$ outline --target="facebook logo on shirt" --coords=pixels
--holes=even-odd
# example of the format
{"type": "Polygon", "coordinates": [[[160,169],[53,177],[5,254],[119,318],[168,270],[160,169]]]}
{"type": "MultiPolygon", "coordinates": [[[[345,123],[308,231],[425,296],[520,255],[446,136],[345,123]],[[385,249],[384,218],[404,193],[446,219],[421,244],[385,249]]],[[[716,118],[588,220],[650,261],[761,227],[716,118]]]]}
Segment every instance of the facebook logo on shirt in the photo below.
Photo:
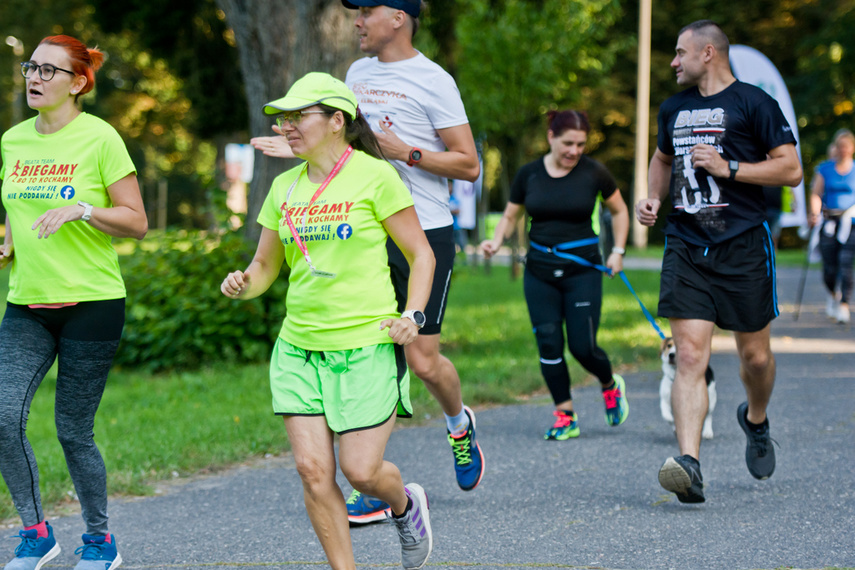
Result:
{"type": "Polygon", "coordinates": [[[75,191],[73,187],[69,185],[63,187],[60,191],[60,195],[66,200],[70,200],[75,196],[75,191]]]}
{"type": "Polygon", "coordinates": [[[336,231],[337,235],[340,239],[345,240],[352,236],[352,227],[348,224],[341,224],[336,231]]]}

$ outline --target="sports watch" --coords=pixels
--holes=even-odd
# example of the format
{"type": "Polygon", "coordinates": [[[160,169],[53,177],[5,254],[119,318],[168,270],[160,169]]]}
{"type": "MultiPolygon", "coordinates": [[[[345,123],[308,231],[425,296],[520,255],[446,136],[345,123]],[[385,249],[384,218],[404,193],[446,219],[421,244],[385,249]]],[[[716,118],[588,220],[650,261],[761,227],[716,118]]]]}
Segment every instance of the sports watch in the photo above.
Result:
{"type": "Polygon", "coordinates": [[[413,147],[410,151],[407,163],[407,165],[411,167],[420,162],[422,158],[422,152],[418,147],[413,147]]]}
{"type": "Polygon", "coordinates": [[[729,163],[729,167],[730,171],[729,180],[735,180],[735,177],[737,172],[739,168],[739,162],[735,160],[730,160],[729,163]]]}
{"type": "Polygon", "coordinates": [[[93,208],[93,205],[82,201],[78,201],[77,205],[84,207],[84,213],[80,219],[83,221],[88,221],[90,220],[93,208]]]}
{"type": "Polygon", "coordinates": [[[416,310],[408,310],[401,313],[401,318],[405,318],[411,321],[420,329],[424,327],[426,323],[426,319],[425,315],[422,311],[416,310]]]}

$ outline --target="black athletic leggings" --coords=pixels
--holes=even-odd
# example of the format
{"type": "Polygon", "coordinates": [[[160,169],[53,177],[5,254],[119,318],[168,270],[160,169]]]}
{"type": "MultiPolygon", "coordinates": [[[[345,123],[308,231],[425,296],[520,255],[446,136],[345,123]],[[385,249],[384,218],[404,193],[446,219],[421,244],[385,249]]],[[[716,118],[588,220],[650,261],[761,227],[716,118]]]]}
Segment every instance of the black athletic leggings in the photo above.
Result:
{"type": "Polygon", "coordinates": [[[8,303],[0,328],[0,469],[24,526],[29,527],[44,520],[39,491],[39,474],[34,454],[25,434],[31,402],[46,373],[58,357],[55,417],[57,432],[81,506],[87,534],[107,534],[107,498],[105,465],[94,441],[94,420],[124,325],[124,299],[111,300],[82,302],[70,307],[34,309],[27,306],[8,303]]]}
{"type": "Polygon", "coordinates": [[[524,275],[524,291],[540,357],[540,368],[555,404],[571,399],[570,376],[564,357],[564,335],[562,329],[562,320],[566,327],[568,348],[573,357],[605,387],[612,383],[612,369],[607,355],[596,343],[602,300],[602,274],[594,269],[580,267],[569,274],[550,275],[551,268],[538,266],[537,262],[528,259],[524,275]]]}
{"type": "Polygon", "coordinates": [[[826,235],[824,231],[820,231],[819,247],[823,264],[823,281],[828,291],[833,293],[839,282],[841,291],[841,302],[849,304],[852,300],[853,284],[853,261],[855,261],[855,230],[853,230],[844,244],[839,243],[835,235],[826,235]]]}

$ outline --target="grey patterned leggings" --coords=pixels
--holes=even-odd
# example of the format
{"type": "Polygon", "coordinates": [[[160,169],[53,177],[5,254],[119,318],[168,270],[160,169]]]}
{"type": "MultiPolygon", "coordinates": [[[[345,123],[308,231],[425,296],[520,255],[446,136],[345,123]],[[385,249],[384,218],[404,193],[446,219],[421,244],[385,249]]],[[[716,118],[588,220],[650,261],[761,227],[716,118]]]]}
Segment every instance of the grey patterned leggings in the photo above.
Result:
{"type": "Polygon", "coordinates": [[[58,437],[63,449],[70,475],[80,502],[88,534],[107,534],[107,498],[105,465],[94,440],[94,418],[102,397],[108,373],[118,346],[124,322],[124,299],[82,302],[70,307],[42,309],[8,303],[0,328],[0,455],[0,470],[25,528],[44,520],[39,489],[39,473],[34,454],[25,433],[31,402],[46,373],[58,357],[58,369],[55,408],[55,419],[58,437]]]}

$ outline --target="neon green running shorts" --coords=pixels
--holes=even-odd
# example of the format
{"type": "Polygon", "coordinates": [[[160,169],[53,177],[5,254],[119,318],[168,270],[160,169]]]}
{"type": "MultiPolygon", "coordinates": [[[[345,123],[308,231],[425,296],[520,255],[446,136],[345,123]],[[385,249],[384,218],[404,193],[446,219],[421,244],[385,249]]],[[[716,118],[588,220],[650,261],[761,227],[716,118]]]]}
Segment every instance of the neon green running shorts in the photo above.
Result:
{"type": "Polygon", "coordinates": [[[403,349],[400,345],[388,343],[341,351],[309,351],[296,347],[279,337],[274,347],[270,365],[270,381],[274,413],[278,415],[324,415],[330,429],[339,434],[376,427],[384,423],[395,413],[400,417],[412,418],[412,407],[409,396],[409,376],[403,349]]]}

